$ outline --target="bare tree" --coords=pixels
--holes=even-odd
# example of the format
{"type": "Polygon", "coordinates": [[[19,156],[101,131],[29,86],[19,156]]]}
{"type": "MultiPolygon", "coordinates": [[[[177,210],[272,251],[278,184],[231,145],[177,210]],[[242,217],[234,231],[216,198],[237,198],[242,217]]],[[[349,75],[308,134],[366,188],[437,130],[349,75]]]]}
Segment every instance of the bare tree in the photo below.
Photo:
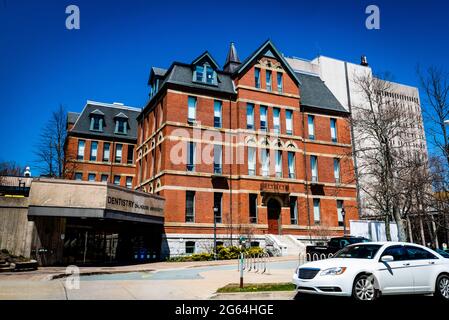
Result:
{"type": "Polygon", "coordinates": [[[409,106],[403,104],[395,97],[394,90],[387,74],[384,78],[367,75],[355,76],[355,83],[358,88],[361,99],[359,103],[352,107],[352,116],[350,120],[354,130],[354,147],[356,156],[360,159],[358,163],[358,178],[364,182],[359,185],[364,198],[363,200],[366,211],[382,216],[385,222],[387,239],[391,241],[390,226],[390,220],[396,222],[398,229],[398,238],[404,242],[407,238],[406,218],[416,200],[410,196],[410,180],[418,163],[421,169],[425,167],[425,162],[413,162],[414,153],[412,144],[416,138],[412,132],[416,122],[415,115],[410,110],[409,106]]]}
{"type": "Polygon", "coordinates": [[[4,161],[0,162],[0,176],[19,176],[23,175],[24,171],[24,168],[17,164],[16,162],[12,161],[4,161]]]}
{"type": "Polygon", "coordinates": [[[65,165],[64,146],[66,135],[66,112],[61,104],[56,111],[52,112],[51,117],[41,132],[39,142],[36,147],[35,153],[36,157],[36,165],[41,170],[42,174],[54,177],[63,177],[65,165]]]}
{"type": "Polygon", "coordinates": [[[428,140],[433,146],[429,164],[431,172],[432,188],[428,198],[431,219],[426,219],[427,225],[432,224],[434,228],[428,227],[430,236],[433,243],[438,243],[437,232],[443,229],[447,243],[449,240],[449,216],[448,212],[449,204],[449,139],[445,121],[449,120],[449,73],[440,67],[430,66],[423,70],[418,66],[417,71],[422,91],[424,94],[423,104],[424,118],[426,122],[426,130],[429,138],[428,140]]]}

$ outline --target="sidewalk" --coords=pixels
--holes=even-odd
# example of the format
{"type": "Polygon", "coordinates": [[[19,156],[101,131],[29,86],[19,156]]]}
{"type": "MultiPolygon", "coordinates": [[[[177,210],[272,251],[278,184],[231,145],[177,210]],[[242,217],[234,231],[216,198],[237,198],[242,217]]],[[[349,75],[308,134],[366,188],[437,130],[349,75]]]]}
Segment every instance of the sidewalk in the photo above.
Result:
{"type": "MultiPolygon", "coordinates": [[[[237,270],[238,260],[218,260],[216,261],[203,261],[181,262],[160,262],[122,266],[81,267],[79,267],[80,275],[113,274],[135,272],[155,272],[161,270],[166,270],[182,268],[193,268],[228,265],[235,265],[237,270]]],[[[34,280],[51,280],[66,277],[66,267],[39,267],[39,270],[24,272],[14,272],[0,273],[0,281],[7,279],[34,280]]],[[[298,260],[298,257],[294,256],[287,256],[283,257],[271,257],[267,259],[267,262],[277,262],[298,260]]]]}
{"type": "MultiPolygon", "coordinates": [[[[237,260],[229,261],[186,262],[178,263],[163,262],[150,264],[118,267],[89,267],[81,268],[82,275],[91,274],[96,275],[81,277],[79,289],[70,290],[67,286],[67,279],[60,277],[65,274],[65,268],[43,268],[37,271],[26,273],[0,274],[0,300],[7,299],[49,299],[66,300],[127,299],[181,300],[190,299],[219,299],[216,295],[217,289],[231,283],[238,283],[240,275],[237,268],[237,260]]],[[[244,283],[278,283],[291,281],[297,259],[296,257],[271,258],[272,263],[266,273],[244,272],[244,283]]],[[[270,294],[258,296],[258,299],[291,299],[289,294],[279,296],[270,294]]],[[[242,295],[241,299],[248,299],[242,295]]]]}

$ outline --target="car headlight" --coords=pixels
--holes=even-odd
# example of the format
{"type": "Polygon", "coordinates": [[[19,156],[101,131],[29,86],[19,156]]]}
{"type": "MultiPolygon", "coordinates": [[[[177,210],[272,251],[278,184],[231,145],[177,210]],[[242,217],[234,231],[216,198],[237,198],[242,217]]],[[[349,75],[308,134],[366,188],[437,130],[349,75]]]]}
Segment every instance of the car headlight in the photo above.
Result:
{"type": "Polygon", "coordinates": [[[331,268],[323,270],[320,274],[320,276],[331,275],[339,275],[345,272],[346,268],[347,267],[333,267],[335,268],[331,268]]]}

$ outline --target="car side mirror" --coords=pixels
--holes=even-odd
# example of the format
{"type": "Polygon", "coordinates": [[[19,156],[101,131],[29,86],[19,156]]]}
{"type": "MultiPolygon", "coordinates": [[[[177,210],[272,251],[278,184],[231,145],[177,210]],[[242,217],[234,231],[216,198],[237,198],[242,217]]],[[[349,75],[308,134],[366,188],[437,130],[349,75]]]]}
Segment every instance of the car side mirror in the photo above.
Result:
{"type": "Polygon", "coordinates": [[[390,255],[386,255],[382,257],[381,256],[381,261],[384,262],[389,262],[394,261],[394,257],[390,255]]]}

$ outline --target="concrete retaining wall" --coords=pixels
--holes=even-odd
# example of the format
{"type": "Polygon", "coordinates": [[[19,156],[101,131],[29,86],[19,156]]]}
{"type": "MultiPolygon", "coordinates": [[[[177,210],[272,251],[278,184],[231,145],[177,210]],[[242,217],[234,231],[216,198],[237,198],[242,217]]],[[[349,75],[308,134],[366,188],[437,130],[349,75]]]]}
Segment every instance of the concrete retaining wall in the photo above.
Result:
{"type": "Polygon", "coordinates": [[[0,249],[6,249],[12,254],[18,256],[30,257],[31,245],[31,237],[34,223],[32,221],[28,221],[27,213],[28,209],[29,198],[5,197],[0,197],[0,249]]]}

